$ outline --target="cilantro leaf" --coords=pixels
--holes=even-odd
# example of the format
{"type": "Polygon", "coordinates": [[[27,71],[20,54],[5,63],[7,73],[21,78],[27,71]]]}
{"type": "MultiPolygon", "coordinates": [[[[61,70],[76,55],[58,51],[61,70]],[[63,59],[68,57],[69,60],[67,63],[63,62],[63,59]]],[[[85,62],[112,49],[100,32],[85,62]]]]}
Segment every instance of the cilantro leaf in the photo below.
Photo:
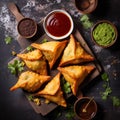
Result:
{"type": "Polygon", "coordinates": [[[119,98],[115,96],[112,97],[113,106],[120,106],[120,98],[119,98]]]}
{"type": "Polygon", "coordinates": [[[9,63],[8,65],[8,69],[10,69],[11,73],[15,75],[19,72],[23,71],[24,69],[24,63],[19,60],[14,60],[14,62],[13,63],[9,63]]]}
{"type": "Polygon", "coordinates": [[[91,28],[93,26],[93,22],[91,22],[88,16],[89,15],[84,14],[86,15],[82,15],[82,18],[81,16],[80,20],[82,24],[85,29],[91,28]]]}
{"type": "Polygon", "coordinates": [[[10,44],[12,41],[12,37],[9,36],[5,38],[5,40],[6,44],[10,44]]]}
{"type": "Polygon", "coordinates": [[[48,41],[45,37],[42,41],[42,43],[48,42],[48,41]]]}
{"type": "Polygon", "coordinates": [[[65,80],[64,77],[61,79],[62,87],[63,91],[67,94],[71,93],[71,87],[70,83],[65,80]]]}
{"type": "Polygon", "coordinates": [[[103,73],[101,76],[102,80],[106,81],[107,83],[109,81],[108,74],[107,73],[103,73]]]}
{"type": "Polygon", "coordinates": [[[25,49],[27,49],[27,51],[32,51],[34,48],[31,46],[29,46],[25,49]]]}
{"type": "Polygon", "coordinates": [[[71,105],[69,105],[67,110],[66,111],[65,118],[66,116],[67,120],[70,120],[74,118],[75,116],[74,107],[71,105]]]}
{"type": "Polygon", "coordinates": [[[107,87],[104,92],[101,93],[101,96],[103,100],[106,100],[111,93],[112,93],[112,89],[109,87],[107,87]]]}

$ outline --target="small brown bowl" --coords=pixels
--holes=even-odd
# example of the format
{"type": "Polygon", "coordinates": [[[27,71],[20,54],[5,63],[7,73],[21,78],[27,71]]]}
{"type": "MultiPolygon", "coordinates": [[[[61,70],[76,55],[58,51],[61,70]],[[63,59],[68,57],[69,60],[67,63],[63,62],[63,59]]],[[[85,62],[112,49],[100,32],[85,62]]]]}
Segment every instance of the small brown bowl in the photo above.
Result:
{"type": "Polygon", "coordinates": [[[18,23],[17,28],[18,32],[22,37],[27,38],[32,38],[34,35],[35,37],[35,35],[37,32],[37,24],[33,19],[29,18],[25,18],[21,19],[18,23]]]}
{"type": "Polygon", "coordinates": [[[95,116],[97,112],[97,105],[94,99],[90,97],[84,97],[80,98],[75,102],[74,107],[74,111],[79,119],[82,120],[90,120],[95,117],[95,116]],[[85,106],[86,107],[85,111],[86,110],[85,112],[84,110],[85,106]],[[87,104],[87,108],[86,106],[87,104]]]}
{"type": "Polygon", "coordinates": [[[93,12],[96,8],[98,3],[98,0],[75,0],[75,5],[76,7],[81,13],[86,14],[93,12]]]}
{"type": "Polygon", "coordinates": [[[107,20],[102,20],[98,22],[94,25],[93,26],[92,30],[91,31],[91,37],[95,44],[101,47],[106,48],[110,47],[111,46],[116,42],[118,34],[116,26],[111,22],[107,20]]]}

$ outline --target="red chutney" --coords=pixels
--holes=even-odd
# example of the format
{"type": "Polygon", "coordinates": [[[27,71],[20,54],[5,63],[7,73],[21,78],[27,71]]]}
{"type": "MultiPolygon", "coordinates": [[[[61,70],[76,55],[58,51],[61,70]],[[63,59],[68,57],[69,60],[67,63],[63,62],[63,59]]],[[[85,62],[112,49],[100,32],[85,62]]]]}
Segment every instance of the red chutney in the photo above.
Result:
{"type": "Polygon", "coordinates": [[[54,12],[56,13],[51,13],[53,14],[49,16],[46,22],[46,27],[49,33],[53,35],[54,36],[58,37],[63,36],[69,32],[71,25],[70,19],[63,13],[59,12],[54,12]]]}

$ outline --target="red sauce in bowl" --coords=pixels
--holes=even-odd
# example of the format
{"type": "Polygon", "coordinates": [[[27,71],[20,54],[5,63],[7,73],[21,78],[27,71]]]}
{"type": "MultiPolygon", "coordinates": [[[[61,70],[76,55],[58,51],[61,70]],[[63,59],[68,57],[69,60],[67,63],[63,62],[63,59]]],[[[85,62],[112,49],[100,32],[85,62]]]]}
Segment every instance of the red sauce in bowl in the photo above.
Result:
{"type": "Polygon", "coordinates": [[[47,19],[45,24],[48,32],[52,35],[58,37],[63,36],[69,32],[71,27],[71,22],[68,16],[63,13],[59,12],[55,12],[51,14],[50,14],[47,19]]]}

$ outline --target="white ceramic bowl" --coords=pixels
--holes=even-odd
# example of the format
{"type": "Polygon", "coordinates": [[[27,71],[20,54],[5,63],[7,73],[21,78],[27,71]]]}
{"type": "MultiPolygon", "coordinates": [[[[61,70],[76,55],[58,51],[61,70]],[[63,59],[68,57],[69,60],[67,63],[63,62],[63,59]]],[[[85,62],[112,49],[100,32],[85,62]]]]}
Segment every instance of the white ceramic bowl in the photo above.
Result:
{"type": "Polygon", "coordinates": [[[43,23],[43,27],[45,31],[48,36],[55,40],[59,40],[67,38],[72,32],[74,27],[73,21],[70,15],[65,10],[57,9],[58,10],[54,10],[49,13],[44,19],[43,23]],[[62,34],[63,31],[65,31],[65,34],[61,35],[54,35],[58,33],[62,34]],[[68,19],[65,19],[59,16],[62,15],[66,18],[68,19]],[[49,30],[48,29],[48,26],[52,29],[49,30]],[[51,32],[50,34],[50,30],[52,31],[54,31],[52,34],[51,32]],[[69,29],[68,27],[69,25],[69,29]],[[57,15],[58,14],[60,15],[57,15]]]}

